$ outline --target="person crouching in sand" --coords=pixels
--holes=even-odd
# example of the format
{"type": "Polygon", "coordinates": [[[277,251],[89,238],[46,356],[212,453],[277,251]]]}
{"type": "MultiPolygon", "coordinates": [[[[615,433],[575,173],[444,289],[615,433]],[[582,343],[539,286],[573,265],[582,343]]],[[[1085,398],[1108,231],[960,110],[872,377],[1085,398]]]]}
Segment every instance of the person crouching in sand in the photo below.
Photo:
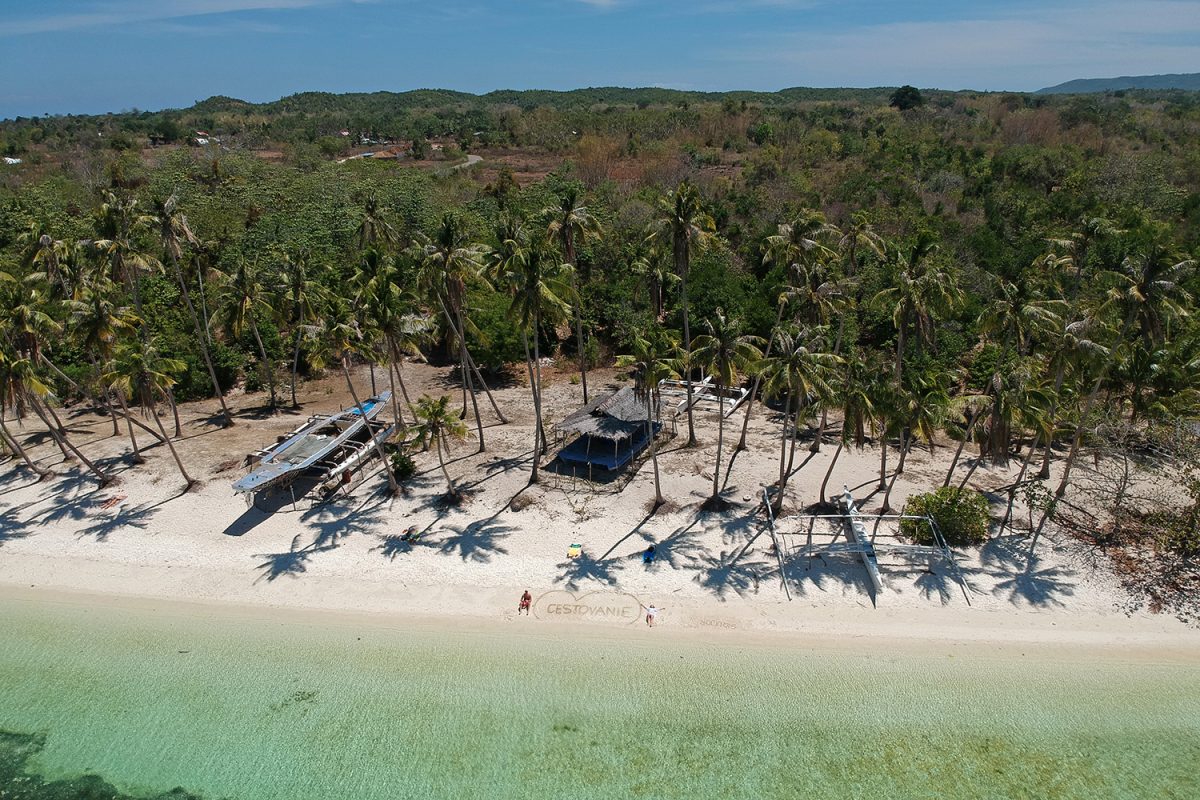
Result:
{"type": "Polygon", "coordinates": [[[532,597],[529,591],[527,589],[520,598],[518,608],[518,615],[520,615],[523,610],[527,616],[529,615],[532,601],[532,597]]]}

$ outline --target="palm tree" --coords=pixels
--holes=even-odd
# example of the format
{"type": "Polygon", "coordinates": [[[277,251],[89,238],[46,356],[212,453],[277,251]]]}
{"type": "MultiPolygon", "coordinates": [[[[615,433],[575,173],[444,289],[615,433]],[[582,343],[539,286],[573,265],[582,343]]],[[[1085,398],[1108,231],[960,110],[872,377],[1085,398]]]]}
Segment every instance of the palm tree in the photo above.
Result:
{"type": "Polygon", "coordinates": [[[414,429],[415,441],[427,448],[432,441],[436,448],[440,467],[447,482],[447,495],[455,499],[458,495],[458,490],[446,467],[442,449],[449,450],[447,439],[463,439],[466,435],[466,428],[456,415],[449,408],[449,397],[444,395],[436,399],[424,394],[416,403],[415,410],[417,424],[414,429]]]}
{"type": "Polygon", "coordinates": [[[846,267],[846,274],[852,278],[858,273],[861,254],[865,253],[883,258],[886,248],[885,240],[873,228],[865,212],[856,212],[852,217],[850,225],[843,230],[838,238],[837,249],[843,255],[846,267]]]}
{"type": "Polygon", "coordinates": [[[719,502],[721,458],[723,442],[724,390],[737,384],[743,374],[756,368],[763,354],[758,345],[761,341],[760,337],[741,333],[741,323],[739,319],[726,317],[723,310],[718,307],[714,319],[704,320],[705,333],[694,341],[693,362],[701,366],[713,379],[717,396],[721,403],[718,408],[718,439],[713,480],[713,488],[710,503],[719,502]]]}
{"type": "Polygon", "coordinates": [[[947,420],[960,418],[964,418],[962,435],[942,485],[944,487],[948,486],[967,443],[973,439],[975,427],[982,414],[990,407],[992,400],[990,394],[973,394],[961,395],[950,400],[947,411],[947,420]]]}
{"type": "Polygon", "coordinates": [[[399,235],[395,229],[384,217],[379,207],[377,198],[373,195],[365,197],[363,215],[356,231],[356,237],[359,250],[374,249],[381,251],[393,250],[398,246],[400,239],[399,235]]]}
{"type": "Polygon", "coordinates": [[[1080,222],[1079,229],[1066,237],[1049,239],[1050,251],[1044,261],[1051,266],[1068,269],[1074,274],[1070,296],[1072,300],[1078,297],[1082,282],[1083,273],[1087,265],[1088,256],[1094,246],[1108,238],[1123,233],[1109,221],[1100,217],[1084,217],[1080,222]]]}
{"type": "Polygon", "coordinates": [[[785,327],[774,334],[778,343],[777,354],[763,361],[761,368],[765,374],[766,391],[769,395],[785,397],[785,405],[781,445],[778,490],[773,500],[773,510],[776,514],[782,507],[790,472],[789,465],[789,450],[794,455],[795,442],[801,413],[813,402],[830,398],[833,392],[830,382],[841,359],[829,352],[826,327],[804,328],[797,332],[785,327]]]}
{"type": "Polygon", "coordinates": [[[947,382],[945,373],[935,372],[911,377],[910,384],[898,393],[892,410],[896,421],[902,428],[899,458],[897,468],[888,483],[882,505],[882,514],[890,510],[890,497],[898,476],[903,474],[907,455],[917,437],[924,437],[932,454],[934,447],[934,439],[937,430],[943,423],[949,399],[946,387],[947,382]]]}
{"type": "Polygon", "coordinates": [[[311,330],[318,317],[318,307],[322,298],[322,291],[318,283],[309,276],[307,254],[302,252],[294,256],[285,256],[281,263],[282,281],[281,290],[282,312],[292,332],[294,349],[291,372],[291,403],[293,408],[298,408],[297,393],[299,358],[302,340],[307,330],[311,330]]]}
{"type": "Polygon", "coordinates": [[[692,408],[691,353],[692,348],[689,317],[689,301],[687,281],[693,252],[706,247],[715,234],[715,223],[710,215],[703,210],[698,192],[692,184],[684,180],[675,190],[657,203],[658,218],[651,225],[648,239],[665,247],[670,247],[676,272],[680,279],[680,294],[682,309],[684,378],[687,400],[688,436],[687,447],[696,445],[692,408]]]}
{"type": "Polygon", "coordinates": [[[868,361],[851,352],[839,374],[839,379],[832,385],[833,395],[839,399],[843,420],[837,447],[822,482],[820,490],[820,501],[823,506],[827,503],[826,489],[831,475],[841,453],[848,442],[852,442],[860,452],[866,441],[867,426],[874,424],[875,412],[868,376],[875,370],[868,361]]]}
{"type": "Polygon", "coordinates": [[[499,226],[497,233],[498,247],[492,251],[490,269],[494,282],[511,296],[509,315],[520,331],[525,352],[535,413],[535,438],[531,482],[537,482],[539,461],[548,446],[542,423],[541,380],[539,333],[542,322],[555,323],[570,314],[571,302],[575,297],[571,279],[574,271],[569,263],[560,263],[550,255],[540,243],[531,240],[519,221],[509,220],[499,226]],[[533,343],[532,352],[529,344],[532,337],[533,343]]]}
{"type": "MultiPolygon", "coordinates": [[[[126,307],[119,307],[112,302],[113,284],[102,276],[80,290],[78,299],[67,301],[66,305],[70,316],[71,329],[77,342],[91,363],[94,381],[100,385],[101,365],[111,358],[118,336],[122,333],[132,332],[140,322],[126,307]]],[[[101,401],[110,414],[113,425],[113,435],[119,435],[118,415],[113,407],[107,387],[101,387],[99,393],[101,401]]],[[[131,426],[132,420],[126,419],[131,426]]]]}
{"type": "MultiPolygon", "coordinates": [[[[1103,382],[1112,366],[1117,349],[1125,343],[1134,325],[1138,325],[1141,337],[1148,342],[1161,341],[1171,320],[1185,316],[1192,296],[1183,287],[1183,281],[1195,270],[1196,262],[1191,259],[1182,259],[1158,237],[1139,252],[1126,257],[1119,270],[1105,273],[1104,277],[1115,280],[1117,285],[1109,293],[1105,304],[1123,320],[1113,349],[1095,377],[1091,390],[1086,397],[1078,420],[1061,479],[1055,493],[1056,501],[1064,495],[1088,419],[1103,382]]],[[[1043,519],[1053,516],[1053,504],[1043,519]]]]}
{"type": "MultiPolygon", "coordinates": [[[[142,249],[138,240],[140,233],[153,231],[158,223],[155,217],[141,212],[138,207],[138,200],[130,194],[106,189],[97,219],[97,227],[101,237],[92,241],[92,248],[108,265],[112,281],[124,283],[133,291],[137,316],[142,317],[140,288],[142,274],[161,270],[161,263],[152,255],[142,249]]],[[[146,332],[144,327],[141,331],[144,339],[146,332]]]]}
{"type": "Polygon", "coordinates": [[[275,410],[277,406],[274,369],[260,334],[258,323],[259,314],[268,317],[275,312],[267,294],[250,263],[244,258],[239,258],[233,271],[222,288],[220,313],[223,318],[223,326],[233,338],[240,338],[247,325],[252,332],[265,368],[270,398],[270,409],[275,410]]]}
{"type": "Polygon", "coordinates": [[[448,340],[458,347],[464,395],[464,414],[467,393],[469,393],[476,420],[481,452],[486,450],[481,419],[472,378],[478,379],[501,422],[507,422],[474,364],[467,347],[466,334],[469,321],[465,312],[467,284],[473,280],[481,281],[482,261],[486,248],[482,245],[470,242],[461,220],[456,214],[448,213],[443,216],[433,238],[419,236],[415,250],[420,266],[418,281],[425,294],[442,312],[449,327],[448,340]]]}
{"type": "MultiPolygon", "coordinates": [[[[578,187],[570,186],[560,195],[558,205],[544,208],[541,214],[547,219],[547,238],[558,243],[566,265],[570,265],[576,281],[574,293],[577,299],[582,297],[582,291],[578,283],[580,279],[577,255],[577,246],[589,238],[597,238],[600,234],[599,223],[591,214],[587,206],[582,204],[578,187]]],[[[578,299],[573,304],[573,312],[584,405],[588,403],[587,376],[587,361],[580,303],[578,299]]]]}
{"type": "Polygon", "coordinates": [[[652,329],[645,335],[635,336],[631,344],[632,354],[618,356],[617,365],[624,368],[632,368],[635,394],[646,406],[647,416],[646,420],[655,487],[654,509],[666,502],[662,495],[657,455],[656,433],[654,427],[660,406],[659,389],[660,382],[678,375],[671,363],[677,347],[662,329],[652,329]]]}
{"type": "Polygon", "coordinates": [[[1062,401],[1065,379],[1069,370],[1082,372],[1090,364],[1094,364],[1108,357],[1110,349],[1099,342],[1098,337],[1104,333],[1104,326],[1096,317],[1088,316],[1060,326],[1048,332],[1043,348],[1047,357],[1046,370],[1054,374],[1051,405],[1047,413],[1049,427],[1044,442],[1044,453],[1038,476],[1039,481],[1050,477],[1050,463],[1055,433],[1058,425],[1058,411],[1062,401]]]}
{"type": "Polygon", "coordinates": [[[935,238],[929,232],[921,232],[906,252],[894,251],[891,258],[895,271],[894,285],[877,293],[871,301],[876,307],[890,312],[897,332],[895,379],[898,386],[902,384],[903,360],[909,330],[915,327],[919,343],[932,340],[934,322],[937,317],[948,313],[958,306],[963,298],[963,293],[950,271],[932,263],[931,257],[937,248],[935,238]]]}
{"type": "Polygon", "coordinates": [[[224,427],[233,425],[233,418],[225,402],[222,388],[219,383],[210,352],[208,339],[202,327],[180,264],[183,244],[199,245],[199,241],[190,226],[186,216],[179,210],[177,196],[173,194],[164,200],[154,200],[153,214],[160,244],[179,286],[193,324],[199,347],[211,381],[214,393],[221,407],[224,427]]]}
{"type": "MultiPolygon", "coordinates": [[[[817,211],[805,210],[794,221],[778,225],[776,234],[768,237],[764,242],[763,261],[765,265],[775,264],[783,267],[786,277],[786,285],[777,300],[777,315],[772,334],[781,327],[785,307],[801,307],[811,312],[806,315],[810,322],[828,323],[829,314],[836,308],[829,300],[835,294],[834,286],[824,278],[829,273],[822,267],[835,253],[824,243],[838,234],[837,229],[826,221],[824,215],[817,211]]],[[[737,450],[745,449],[749,424],[761,384],[762,372],[756,374],[749,397],[737,450]]],[[[774,340],[773,335],[768,339],[763,358],[769,357],[773,348],[774,340]]],[[[793,314],[794,319],[801,312],[798,308],[793,314]]],[[[813,441],[819,447],[820,437],[813,441]]]]}
{"type": "Polygon", "coordinates": [[[18,382],[13,371],[13,359],[0,347],[0,437],[8,449],[23,460],[29,469],[37,475],[40,481],[52,475],[51,471],[38,465],[28,454],[14,435],[9,430],[5,422],[6,413],[9,408],[20,408],[25,399],[18,393],[18,382]]]}
{"type": "MultiPolygon", "coordinates": [[[[19,409],[22,403],[32,410],[46,426],[49,433],[68,460],[73,455],[94,474],[100,486],[107,486],[114,478],[102,471],[73,444],[62,426],[51,421],[47,413],[50,407],[44,403],[52,396],[50,388],[36,373],[34,362],[29,358],[0,357],[0,396],[12,401],[19,409]]],[[[12,444],[16,444],[16,440],[9,434],[12,444]]],[[[26,460],[32,467],[32,462],[26,460]]]]}
{"type": "Polygon", "coordinates": [[[158,399],[167,399],[167,392],[176,382],[176,375],[186,370],[186,364],[181,360],[163,357],[152,342],[135,339],[118,348],[102,379],[123,397],[134,401],[148,411],[158,426],[162,439],[167,445],[185,482],[185,493],[197,483],[189,475],[173,443],[167,435],[157,410],[158,399]]]}

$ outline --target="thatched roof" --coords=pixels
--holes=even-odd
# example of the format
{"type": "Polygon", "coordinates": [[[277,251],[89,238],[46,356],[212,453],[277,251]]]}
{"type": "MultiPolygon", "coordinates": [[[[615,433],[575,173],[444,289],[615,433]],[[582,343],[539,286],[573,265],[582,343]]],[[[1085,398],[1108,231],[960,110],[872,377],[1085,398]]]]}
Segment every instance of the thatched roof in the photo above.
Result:
{"type": "Polygon", "coordinates": [[[646,400],[637,397],[633,390],[627,387],[606,395],[597,397],[586,405],[572,413],[554,426],[555,430],[567,433],[576,433],[614,441],[628,439],[645,429],[647,414],[646,400]]]}

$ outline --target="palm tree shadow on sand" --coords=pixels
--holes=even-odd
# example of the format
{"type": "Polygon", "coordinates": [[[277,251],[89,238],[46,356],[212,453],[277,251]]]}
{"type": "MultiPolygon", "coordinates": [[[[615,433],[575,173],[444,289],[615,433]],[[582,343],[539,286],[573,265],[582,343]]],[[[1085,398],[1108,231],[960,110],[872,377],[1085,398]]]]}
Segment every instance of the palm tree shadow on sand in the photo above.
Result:
{"type": "Polygon", "coordinates": [[[266,559],[256,567],[261,572],[255,583],[265,579],[270,583],[282,576],[297,577],[307,571],[308,562],[315,554],[336,549],[337,543],[318,544],[314,542],[300,547],[301,533],[293,538],[289,551],[278,553],[258,554],[254,557],[266,559]]]}
{"type": "Polygon", "coordinates": [[[495,554],[505,555],[508,551],[499,544],[501,540],[511,535],[516,528],[496,522],[494,519],[470,523],[462,528],[446,527],[457,532],[436,542],[439,552],[446,555],[457,555],[463,560],[483,563],[490,561],[495,554]]]}
{"type": "Polygon", "coordinates": [[[557,566],[562,572],[553,582],[563,584],[570,592],[578,591],[584,584],[592,582],[611,587],[619,586],[616,574],[627,565],[628,561],[621,557],[596,558],[583,551],[577,557],[561,562],[557,566]]]}
{"type": "Polygon", "coordinates": [[[1029,547],[1028,540],[1021,536],[1001,536],[987,542],[980,550],[985,575],[998,579],[991,591],[993,595],[1006,597],[1011,602],[1023,601],[1037,607],[1065,607],[1063,599],[1074,595],[1078,572],[1062,566],[1042,567],[1041,557],[1029,547]]]}

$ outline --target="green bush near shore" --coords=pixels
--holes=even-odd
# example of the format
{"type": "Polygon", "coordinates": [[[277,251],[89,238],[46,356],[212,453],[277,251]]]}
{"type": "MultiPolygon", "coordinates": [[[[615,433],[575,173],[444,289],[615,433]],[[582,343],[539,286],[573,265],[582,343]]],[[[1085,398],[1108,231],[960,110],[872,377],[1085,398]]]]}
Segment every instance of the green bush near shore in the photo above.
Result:
{"type": "MultiPolygon", "coordinates": [[[[934,520],[949,545],[954,546],[979,545],[987,540],[989,525],[988,503],[980,492],[952,487],[943,487],[930,492],[910,497],[903,510],[904,515],[928,515],[934,520]]],[[[914,520],[902,520],[900,534],[920,544],[935,544],[933,531],[926,525],[914,520]]]]}

